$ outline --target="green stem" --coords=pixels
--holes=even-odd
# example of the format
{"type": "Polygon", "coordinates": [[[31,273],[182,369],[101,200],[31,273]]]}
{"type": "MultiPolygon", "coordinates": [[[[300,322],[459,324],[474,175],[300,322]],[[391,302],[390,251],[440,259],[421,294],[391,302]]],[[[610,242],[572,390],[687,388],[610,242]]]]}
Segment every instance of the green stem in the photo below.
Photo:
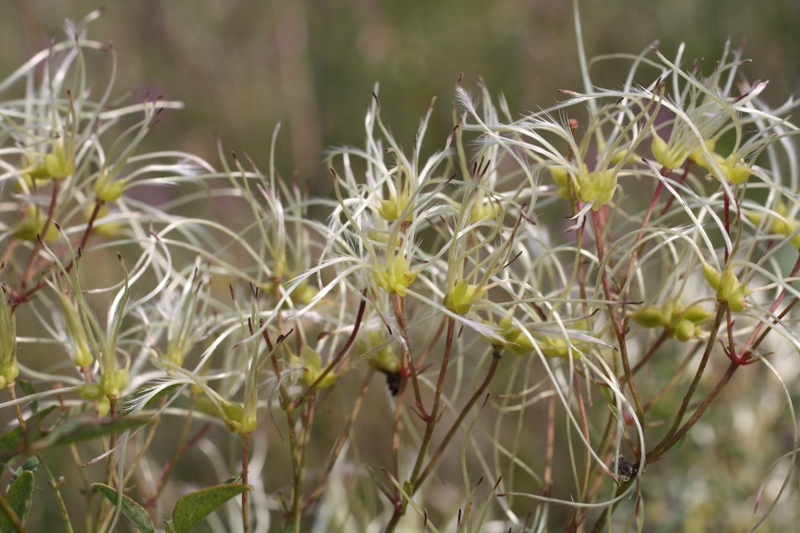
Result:
{"type": "Polygon", "coordinates": [[[65,502],[60,492],[60,487],[63,483],[63,480],[56,480],[46,463],[41,453],[37,452],[36,456],[43,467],[49,480],[49,485],[53,490],[67,533],[73,533],[73,530],[65,502]]]}
{"type": "MultiPolygon", "coordinates": [[[[248,485],[249,458],[249,433],[247,434],[241,434],[242,444],[242,482],[244,485],[248,485]]],[[[242,520],[244,533],[249,533],[248,502],[248,495],[249,491],[246,490],[242,492],[242,520]]]]}

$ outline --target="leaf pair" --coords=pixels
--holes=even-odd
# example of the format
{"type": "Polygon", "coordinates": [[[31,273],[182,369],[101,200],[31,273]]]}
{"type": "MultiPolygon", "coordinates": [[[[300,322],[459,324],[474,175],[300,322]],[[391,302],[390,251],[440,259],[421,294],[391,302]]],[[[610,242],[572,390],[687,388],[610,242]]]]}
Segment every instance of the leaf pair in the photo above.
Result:
{"type": "MultiPolygon", "coordinates": [[[[173,513],[172,520],[166,522],[168,531],[172,533],[188,533],[217,508],[230,499],[250,490],[250,486],[239,484],[222,484],[190,493],[181,498],[176,504],[173,513]]],[[[155,528],[146,510],[129,497],[123,494],[120,503],[118,490],[101,483],[96,483],[91,486],[97,490],[115,505],[119,504],[121,513],[129,519],[141,533],[155,533],[155,528]]]]}

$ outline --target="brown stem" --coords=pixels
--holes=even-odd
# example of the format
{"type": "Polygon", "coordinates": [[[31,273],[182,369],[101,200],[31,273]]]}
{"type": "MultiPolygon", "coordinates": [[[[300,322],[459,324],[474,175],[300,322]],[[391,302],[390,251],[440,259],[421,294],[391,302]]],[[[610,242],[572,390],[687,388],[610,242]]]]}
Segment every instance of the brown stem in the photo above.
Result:
{"type": "Polygon", "coordinates": [[[672,426],[665,436],[651,451],[647,453],[647,457],[657,457],[663,453],[680,426],[683,417],[688,409],[690,401],[697,387],[705,369],[716,340],[717,333],[728,308],[727,304],[723,303],[719,303],[717,313],[713,324],[709,332],[709,338],[699,366],[687,392],[683,399],[681,406],[678,413],[675,418],[672,426]]]}
{"type": "MultiPolygon", "coordinates": [[[[27,282],[33,274],[33,266],[35,263],[39,248],[41,247],[41,243],[38,238],[34,243],[34,247],[29,257],[20,279],[20,292],[24,291],[27,282]]],[[[59,180],[52,180],[53,184],[53,188],[50,203],[48,209],[46,220],[39,235],[43,239],[53,220],[53,216],[56,206],[59,188],[59,180]]],[[[38,217],[38,206],[36,208],[38,217]]]]}
{"type": "Polygon", "coordinates": [[[424,420],[428,415],[425,412],[421,397],[415,363],[411,354],[405,319],[404,307],[401,296],[393,293],[392,298],[393,309],[401,337],[401,348],[403,352],[403,356],[401,360],[401,373],[406,369],[408,369],[415,397],[416,407],[424,420]]]}
{"type": "Polygon", "coordinates": [[[306,399],[314,394],[319,387],[319,385],[330,372],[335,368],[348,352],[354,342],[360,328],[364,314],[366,303],[366,299],[362,297],[354,326],[350,335],[344,345],[333,360],[329,363],[321,374],[315,380],[301,396],[292,402],[291,408],[295,409],[301,405],[306,399]]]}
{"type": "MultiPolygon", "coordinates": [[[[156,489],[151,497],[143,505],[146,509],[155,505],[161,493],[172,470],[180,457],[195,445],[204,435],[210,427],[210,423],[205,423],[192,438],[176,448],[172,456],[166,463],[157,483],[156,489]]],[[[185,433],[179,441],[182,442],[185,440],[185,433]]],[[[188,428],[188,423],[184,430],[184,433],[188,428]]],[[[189,416],[189,421],[192,419],[189,416]]]]}
{"type": "Polygon", "coordinates": [[[413,492],[417,491],[428,476],[432,471],[447,446],[453,438],[471,409],[482,395],[490,383],[496,371],[501,357],[499,351],[492,352],[492,360],[486,376],[484,380],[465,405],[452,425],[450,429],[434,453],[424,470],[423,469],[416,480],[412,479],[413,492]]]}
{"type": "Polygon", "coordinates": [[[627,384],[632,394],[637,415],[641,423],[644,423],[644,413],[639,393],[634,381],[628,356],[624,325],[617,315],[604,262],[605,262],[605,253],[602,235],[602,229],[600,221],[596,211],[592,211],[592,218],[594,225],[596,246],[598,254],[599,267],[601,271],[602,283],[605,296],[608,301],[608,310],[611,323],[619,345],[620,355],[627,384]]]}
{"type": "Polygon", "coordinates": [[[660,450],[654,450],[655,454],[651,457],[651,453],[647,455],[649,464],[656,460],[677,443],[702,416],[712,402],[719,394],[738,368],[743,365],[732,362],[729,366],[726,372],[709,395],[705,398],[701,404],[695,411],[691,418],[682,426],[660,450]]]}
{"type": "Polygon", "coordinates": [[[444,352],[438,378],[431,411],[428,416],[426,427],[416,462],[411,474],[410,481],[411,485],[415,487],[418,485],[418,477],[422,468],[426,453],[431,443],[434,429],[439,419],[439,409],[441,397],[443,390],[444,382],[454,339],[455,320],[449,317],[447,328],[444,352]]]}

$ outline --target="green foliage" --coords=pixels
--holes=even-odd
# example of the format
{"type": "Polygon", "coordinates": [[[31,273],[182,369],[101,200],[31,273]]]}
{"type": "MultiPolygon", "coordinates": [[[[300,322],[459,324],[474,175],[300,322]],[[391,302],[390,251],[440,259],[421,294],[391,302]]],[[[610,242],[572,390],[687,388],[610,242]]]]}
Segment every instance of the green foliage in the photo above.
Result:
{"type": "MultiPolygon", "coordinates": [[[[32,496],[34,489],[34,473],[28,470],[26,470],[16,478],[9,487],[5,496],[10,506],[20,521],[24,524],[31,509],[32,503],[32,496]]],[[[0,532],[5,533],[11,533],[16,531],[8,517],[0,510],[0,532]]]]}

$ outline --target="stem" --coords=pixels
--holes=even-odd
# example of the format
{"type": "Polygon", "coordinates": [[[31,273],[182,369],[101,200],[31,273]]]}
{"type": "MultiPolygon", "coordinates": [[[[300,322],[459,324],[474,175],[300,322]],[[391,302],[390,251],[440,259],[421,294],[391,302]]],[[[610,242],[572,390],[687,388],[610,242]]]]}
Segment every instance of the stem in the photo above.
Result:
{"type": "MultiPolygon", "coordinates": [[[[109,451],[105,481],[105,485],[114,486],[114,464],[116,457],[115,449],[117,438],[117,433],[110,434],[109,451]]],[[[101,497],[96,516],[95,531],[100,531],[104,528],[103,524],[107,500],[101,497]]],[[[109,397],[110,407],[109,418],[114,419],[117,414],[117,406],[118,398],[114,397],[109,397]]]]}
{"type": "Polygon", "coordinates": [[[605,252],[602,237],[602,230],[599,218],[596,211],[592,211],[592,219],[594,224],[596,245],[598,254],[599,267],[602,273],[602,283],[606,299],[608,300],[608,310],[610,318],[619,347],[620,351],[620,355],[627,384],[632,394],[638,418],[644,424],[644,413],[639,393],[634,381],[627,352],[627,345],[625,339],[625,331],[624,326],[618,317],[616,311],[605,266],[605,252]]]}
{"type": "MultiPolygon", "coordinates": [[[[42,245],[40,240],[36,238],[34,245],[20,279],[20,288],[23,292],[28,281],[33,274],[34,266],[39,249],[42,245]]],[[[59,180],[52,180],[53,184],[52,192],[46,220],[39,235],[43,240],[53,219],[53,214],[55,210],[56,206],[59,188],[59,180]]],[[[38,217],[38,207],[36,207],[37,215],[38,217]]]]}
{"type": "Polygon", "coordinates": [[[490,383],[495,373],[501,357],[499,351],[493,351],[491,364],[487,374],[480,386],[473,394],[461,411],[425,468],[419,475],[416,481],[412,481],[413,490],[412,494],[417,491],[428,476],[432,471],[447,446],[453,438],[471,409],[482,395],[490,383]]]}
{"type": "Polygon", "coordinates": [[[209,423],[204,424],[190,440],[186,442],[186,436],[191,418],[188,418],[181,436],[179,440],[179,444],[176,448],[171,458],[165,465],[157,484],[157,487],[154,493],[143,506],[147,508],[154,506],[163,489],[166,485],[167,480],[178,459],[192,447],[195,443],[201,439],[210,427],[209,423]]]}
{"type": "MultiPolygon", "coordinates": [[[[393,475],[395,479],[399,479],[399,458],[400,436],[400,429],[402,418],[402,413],[404,402],[404,397],[406,389],[406,381],[402,379],[395,401],[395,406],[392,429],[392,461],[393,475]]],[[[395,488],[394,500],[397,511],[397,506],[401,504],[402,500],[399,489],[395,488]]]]}
{"type": "Polygon", "coordinates": [[[305,462],[307,458],[307,450],[310,439],[312,425],[316,407],[316,396],[312,395],[309,399],[305,406],[302,417],[302,431],[297,452],[297,456],[292,499],[292,506],[290,519],[293,524],[295,533],[300,533],[301,529],[301,519],[303,511],[303,487],[305,479],[305,462]]]}
{"type": "Polygon", "coordinates": [[[60,492],[60,487],[64,482],[63,478],[56,480],[49,468],[45,462],[43,457],[39,451],[34,455],[39,459],[40,463],[44,468],[49,480],[49,485],[53,490],[67,533],[73,533],[73,530],[66,506],[65,502],[60,492]]]}
{"type": "MultiPolygon", "coordinates": [[[[664,437],[651,451],[646,454],[648,458],[660,456],[670,445],[671,439],[677,432],[683,417],[688,409],[689,403],[698,385],[708,361],[716,340],[717,333],[728,308],[727,304],[720,302],[713,325],[710,329],[709,336],[701,361],[694,378],[685,396],[671,428],[664,437]]],[[[652,460],[648,459],[648,463],[652,460]]]]}
{"type": "Polygon", "coordinates": [[[704,400],[692,416],[672,437],[661,450],[651,457],[648,453],[648,463],[652,462],[660,457],[680,440],[702,416],[711,403],[719,394],[738,368],[743,366],[733,361],[729,366],[726,372],[708,396],[704,400]]]}
{"type": "Polygon", "coordinates": [[[401,372],[407,367],[409,372],[415,397],[416,407],[424,420],[429,416],[425,412],[421,397],[416,370],[415,363],[412,358],[406,326],[404,308],[401,295],[393,294],[392,297],[393,308],[401,338],[401,347],[403,352],[403,356],[401,364],[401,372]]]}
{"type": "Polygon", "coordinates": [[[348,352],[354,342],[360,328],[364,314],[366,303],[366,299],[362,297],[353,330],[344,345],[333,360],[327,365],[325,369],[300,397],[292,402],[291,408],[295,409],[301,405],[304,400],[314,394],[325,377],[335,368],[348,352]]]}
{"type": "MultiPolygon", "coordinates": [[[[20,286],[20,290],[13,294],[14,299],[18,304],[27,301],[36,292],[46,285],[46,281],[43,278],[32,287],[26,290],[24,280],[20,286]]],[[[98,204],[95,208],[90,218],[85,231],[78,246],[79,251],[85,247],[91,232],[95,220],[103,204],[98,204]]],[[[57,278],[65,273],[69,273],[74,266],[74,262],[70,261],[63,270],[59,269],[54,270],[53,276],[57,278]]],[[[31,258],[35,257],[35,253],[38,248],[35,248],[31,258]]],[[[41,242],[37,241],[37,247],[41,246],[41,242]]]]}
{"type": "MultiPolygon", "coordinates": [[[[242,482],[244,485],[248,485],[249,458],[249,433],[245,434],[241,434],[242,444],[242,482]]],[[[249,533],[248,505],[248,495],[249,491],[246,490],[242,492],[242,520],[244,533],[249,533]]]]}
{"type": "Polygon", "coordinates": [[[420,448],[417,459],[410,478],[410,484],[414,487],[418,487],[418,477],[422,468],[423,463],[433,435],[433,431],[439,419],[439,408],[446,372],[452,348],[454,337],[455,320],[449,317],[447,328],[445,349],[438,379],[431,412],[427,421],[425,433],[420,448]]]}

